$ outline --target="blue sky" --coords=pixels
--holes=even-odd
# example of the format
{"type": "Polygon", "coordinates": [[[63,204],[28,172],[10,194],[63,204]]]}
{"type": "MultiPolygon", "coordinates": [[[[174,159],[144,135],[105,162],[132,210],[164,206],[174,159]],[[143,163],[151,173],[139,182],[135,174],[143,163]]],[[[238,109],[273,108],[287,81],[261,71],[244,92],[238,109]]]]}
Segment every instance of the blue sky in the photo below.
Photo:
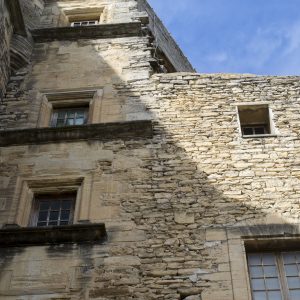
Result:
{"type": "Polygon", "coordinates": [[[252,73],[262,75],[300,75],[300,0],[148,0],[149,2],[198,72],[203,73],[252,73]]]}

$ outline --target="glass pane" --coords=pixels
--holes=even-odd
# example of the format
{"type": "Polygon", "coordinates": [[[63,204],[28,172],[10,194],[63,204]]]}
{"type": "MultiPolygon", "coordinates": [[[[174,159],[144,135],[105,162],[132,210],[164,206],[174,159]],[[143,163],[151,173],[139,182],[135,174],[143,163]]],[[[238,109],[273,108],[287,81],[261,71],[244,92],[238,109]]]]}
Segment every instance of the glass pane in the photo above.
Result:
{"type": "Polygon", "coordinates": [[[263,258],[262,258],[264,266],[265,265],[271,265],[275,266],[276,265],[275,261],[275,257],[274,254],[270,253],[266,254],[263,254],[263,258]]]}
{"type": "Polygon", "coordinates": [[[266,292],[253,292],[253,300],[267,300],[266,292]]]}
{"type": "Polygon", "coordinates": [[[70,209],[72,205],[72,201],[68,200],[64,201],[62,201],[62,203],[61,208],[64,209],[70,209]]]}
{"type": "Polygon", "coordinates": [[[299,273],[296,265],[285,265],[285,267],[284,268],[287,276],[299,276],[299,273]]]}
{"type": "Polygon", "coordinates": [[[268,294],[269,300],[282,300],[281,293],[280,291],[269,291],[268,294]]]}
{"type": "Polygon", "coordinates": [[[287,280],[289,289],[300,288],[300,281],[299,277],[287,277],[287,280]]]}
{"type": "Polygon", "coordinates": [[[40,210],[48,210],[50,206],[50,201],[41,201],[40,204],[40,210]]]}
{"type": "Polygon", "coordinates": [[[59,212],[60,211],[51,211],[50,214],[49,220],[53,221],[54,220],[58,220],[59,212]]]}
{"type": "Polygon", "coordinates": [[[256,127],[255,130],[255,134],[264,134],[265,132],[264,127],[256,127]]]}
{"type": "Polygon", "coordinates": [[[73,111],[68,111],[67,114],[67,118],[74,118],[75,116],[75,112],[73,111]]]}
{"type": "Polygon", "coordinates": [[[62,211],[61,212],[61,220],[69,220],[70,215],[70,211],[68,210],[64,210],[62,211]]]}
{"type": "Polygon", "coordinates": [[[52,201],[51,204],[51,210],[59,210],[60,208],[60,201],[58,200],[56,201],[52,201]]]}
{"type": "Polygon", "coordinates": [[[256,267],[250,267],[250,273],[252,278],[259,278],[263,277],[263,271],[262,267],[258,267],[258,266],[256,267]]]}
{"type": "Polygon", "coordinates": [[[264,266],[264,272],[266,277],[277,277],[277,271],[275,266],[264,266]]]}
{"type": "Polygon", "coordinates": [[[243,129],[243,134],[246,135],[253,135],[253,131],[252,128],[246,127],[244,128],[243,129]]]}
{"type": "Polygon", "coordinates": [[[84,123],[84,118],[77,118],[75,124],[76,125],[83,125],[84,123]]]}
{"type": "Polygon", "coordinates": [[[50,226],[54,226],[58,225],[58,222],[56,221],[52,221],[47,224],[50,226]]]}
{"type": "Polygon", "coordinates": [[[295,291],[290,291],[289,294],[290,296],[289,300],[299,300],[300,298],[300,290],[293,290],[295,291]]]}
{"type": "Polygon", "coordinates": [[[67,119],[67,120],[66,124],[70,126],[74,125],[74,119],[67,119]]]}
{"type": "Polygon", "coordinates": [[[48,211],[41,211],[39,212],[38,221],[47,221],[48,211]]]}
{"type": "Polygon", "coordinates": [[[257,265],[261,265],[261,255],[259,254],[249,254],[248,257],[248,262],[250,266],[257,265]]]}
{"type": "Polygon", "coordinates": [[[268,290],[280,290],[280,286],[279,281],[277,278],[268,278],[270,279],[266,279],[266,286],[268,290]]]}
{"type": "Polygon", "coordinates": [[[64,120],[57,120],[56,127],[61,127],[65,125],[64,120]]]}
{"type": "Polygon", "coordinates": [[[58,119],[64,119],[65,117],[66,112],[64,111],[58,111],[57,113],[58,115],[58,119]]]}
{"type": "Polygon", "coordinates": [[[284,262],[284,264],[292,264],[296,262],[295,253],[291,252],[292,253],[284,253],[282,254],[284,262]]]}
{"type": "Polygon", "coordinates": [[[257,291],[258,290],[265,290],[265,288],[264,279],[252,279],[251,281],[252,285],[252,289],[257,291]]]}
{"type": "Polygon", "coordinates": [[[60,225],[68,225],[70,223],[67,221],[60,221],[60,225]]]}
{"type": "Polygon", "coordinates": [[[42,227],[47,225],[47,223],[45,222],[38,222],[37,225],[38,227],[42,227]]]}

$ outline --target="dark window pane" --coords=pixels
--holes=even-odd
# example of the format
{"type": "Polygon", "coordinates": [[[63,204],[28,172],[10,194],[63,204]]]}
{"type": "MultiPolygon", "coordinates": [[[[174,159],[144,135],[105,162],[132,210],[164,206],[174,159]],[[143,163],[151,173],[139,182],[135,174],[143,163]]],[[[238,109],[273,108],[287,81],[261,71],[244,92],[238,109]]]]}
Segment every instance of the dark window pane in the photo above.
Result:
{"type": "Polygon", "coordinates": [[[64,119],[65,117],[65,111],[58,111],[57,115],[58,113],[58,119],[64,119]]]}
{"type": "Polygon", "coordinates": [[[38,219],[39,223],[41,221],[47,221],[48,211],[40,211],[39,214],[38,219]]]}
{"type": "Polygon", "coordinates": [[[58,222],[56,221],[52,221],[47,224],[50,226],[54,226],[58,225],[58,222]]]}
{"type": "Polygon", "coordinates": [[[72,201],[68,200],[64,201],[62,201],[62,206],[61,204],[62,209],[70,209],[72,205],[72,201]]]}
{"type": "Polygon", "coordinates": [[[64,120],[57,120],[56,127],[61,127],[65,125],[64,122],[64,120]]]}
{"type": "Polygon", "coordinates": [[[264,127],[257,127],[253,130],[255,130],[255,134],[264,134],[265,132],[264,127]]]}
{"type": "Polygon", "coordinates": [[[60,221],[60,225],[68,225],[70,223],[67,221],[60,221]]]}
{"type": "Polygon", "coordinates": [[[57,211],[51,211],[50,214],[49,220],[53,221],[54,220],[58,220],[59,212],[57,211]]]}
{"type": "Polygon", "coordinates": [[[248,127],[244,127],[243,130],[243,134],[246,135],[253,135],[253,129],[248,127]]]}
{"type": "Polygon", "coordinates": [[[52,201],[51,204],[51,210],[59,210],[60,208],[60,201],[58,200],[56,201],[52,201]]]}
{"type": "Polygon", "coordinates": [[[38,227],[42,227],[47,225],[47,223],[45,222],[38,222],[37,225],[38,227]]]}
{"type": "Polygon", "coordinates": [[[70,215],[70,211],[66,210],[62,210],[64,211],[61,211],[61,215],[60,219],[63,220],[69,220],[70,215]]]}
{"type": "Polygon", "coordinates": [[[48,201],[41,201],[40,204],[40,210],[48,210],[50,206],[50,202],[48,201]]]}

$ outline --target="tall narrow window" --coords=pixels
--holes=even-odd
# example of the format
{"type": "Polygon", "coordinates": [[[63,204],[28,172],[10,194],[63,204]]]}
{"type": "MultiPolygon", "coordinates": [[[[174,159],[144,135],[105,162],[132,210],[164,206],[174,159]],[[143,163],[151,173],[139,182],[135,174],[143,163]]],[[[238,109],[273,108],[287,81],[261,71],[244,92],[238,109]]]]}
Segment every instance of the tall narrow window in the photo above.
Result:
{"type": "Polygon", "coordinates": [[[40,195],[35,197],[31,219],[31,225],[39,227],[50,226],[56,226],[69,225],[73,223],[73,219],[74,209],[76,194],[61,194],[57,195],[53,194],[45,195],[40,195]]]}
{"type": "Polygon", "coordinates": [[[300,252],[273,252],[267,253],[254,253],[248,254],[248,262],[253,300],[300,300],[300,252]]]}

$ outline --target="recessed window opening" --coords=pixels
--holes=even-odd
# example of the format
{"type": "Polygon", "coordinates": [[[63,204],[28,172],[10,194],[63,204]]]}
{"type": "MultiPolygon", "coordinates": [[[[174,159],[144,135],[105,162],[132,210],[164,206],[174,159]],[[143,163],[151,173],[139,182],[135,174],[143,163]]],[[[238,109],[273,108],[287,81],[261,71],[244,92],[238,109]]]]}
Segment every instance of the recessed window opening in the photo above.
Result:
{"type": "Polygon", "coordinates": [[[88,107],[78,107],[74,108],[64,108],[54,109],[52,113],[51,123],[51,127],[63,127],[77,125],[83,125],[87,123],[88,117],[88,107]]]}
{"type": "Polygon", "coordinates": [[[268,105],[242,105],[238,107],[239,118],[241,129],[242,135],[245,136],[266,135],[272,133],[270,114],[268,105]]]}
{"type": "Polygon", "coordinates": [[[272,252],[248,253],[247,258],[250,277],[251,288],[253,300],[300,300],[300,251],[290,251],[288,252],[272,252]]]}
{"type": "Polygon", "coordinates": [[[66,194],[61,194],[37,195],[34,200],[31,221],[31,225],[39,227],[52,226],[56,226],[69,225],[73,223],[74,208],[75,206],[76,193],[64,193],[66,194]]]}

